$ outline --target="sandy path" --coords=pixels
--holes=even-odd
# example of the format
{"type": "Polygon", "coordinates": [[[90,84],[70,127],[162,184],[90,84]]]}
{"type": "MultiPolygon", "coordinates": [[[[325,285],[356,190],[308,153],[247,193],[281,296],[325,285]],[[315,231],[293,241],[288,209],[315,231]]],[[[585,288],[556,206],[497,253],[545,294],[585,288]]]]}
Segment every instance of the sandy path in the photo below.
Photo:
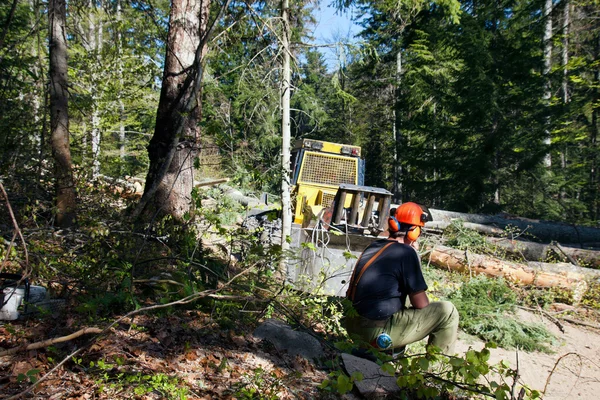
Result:
{"type": "MultiPolygon", "coordinates": [[[[586,399],[593,400],[600,399],[600,331],[576,325],[563,322],[564,334],[560,331],[556,325],[539,315],[523,311],[519,311],[520,318],[531,321],[541,322],[557,336],[559,342],[553,347],[555,354],[533,353],[526,353],[521,351],[518,353],[521,381],[530,387],[542,391],[546,386],[546,391],[542,398],[548,400],[571,399],[586,399]]],[[[516,367],[516,350],[491,349],[491,365],[505,359],[512,367],[516,367]]],[[[475,340],[460,339],[456,347],[456,352],[463,353],[471,347],[478,351],[483,347],[483,343],[475,340]]]]}

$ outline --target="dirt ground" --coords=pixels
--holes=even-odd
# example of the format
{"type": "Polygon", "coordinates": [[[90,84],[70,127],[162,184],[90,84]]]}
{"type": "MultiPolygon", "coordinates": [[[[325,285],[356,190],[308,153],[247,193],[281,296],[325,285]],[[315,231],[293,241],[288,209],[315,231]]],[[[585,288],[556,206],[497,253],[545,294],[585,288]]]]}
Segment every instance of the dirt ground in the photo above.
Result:
{"type": "MultiPolygon", "coordinates": [[[[538,352],[528,353],[520,351],[501,349],[492,349],[490,363],[494,364],[502,360],[508,361],[513,368],[517,367],[517,356],[519,373],[522,382],[533,389],[544,391],[543,400],[578,399],[594,400],[600,398],[600,330],[562,321],[563,333],[557,325],[541,314],[520,310],[519,317],[525,320],[543,323],[557,337],[558,341],[553,347],[554,354],[547,354],[538,352]]],[[[458,353],[463,353],[471,347],[476,350],[480,350],[485,345],[481,342],[470,338],[460,337],[456,349],[458,353]]]]}
{"type": "MultiPolygon", "coordinates": [[[[111,399],[132,398],[148,400],[179,397],[175,391],[183,387],[188,399],[223,399],[246,398],[262,393],[266,398],[297,399],[338,398],[319,391],[317,387],[327,376],[328,372],[303,359],[282,354],[263,342],[259,342],[247,332],[219,329],[209,315],[194,311],[188,311],[172,315],[157,317],[139,315],[113,328],[107,336],[99,339],[81,355],[78,362],[68,361],[25,397],[35,399],[111,399]],[[149,381],[150,377],[163,377],[163,381],[149,381]],[[101,361],[105,367],[99,369],[101,361]],[[175,382],[165,381],[169,377],[175,382]]],[[[541,391],[546,388],[543,398],[548,400],[569,399],[600,399],[600,330],[562,322],[564,333],[546,317],[531,312],[519,311],[519,316],[525,320],[542,322],[558,337],[553,354],[518,352],[518,367],[522,383],[541,391]]],[[[0,358],[0,399],[20,393],[29,385],[17,377],[36,369],[42,375],[57,364],[58,354],[65,355],[86,342],[84,337],[77,340],[57,344],[51,348],[30,351],[0,358]]],[[[59,321],[32,321],[0,325],[0,348],[9,348],[77,330],[68,319],[59,321]]],[[[491,364],[506,360],[513,367],[517,366],[517,352],[503,349],[492,349],[491,364]]],[[[465,352],[471,347],[479,351],[485,345],[481,342],[461,335],[456,351],[465,352]]],[[[354,393],[341,398],[352,399],[358,398],[354,393]]]]}

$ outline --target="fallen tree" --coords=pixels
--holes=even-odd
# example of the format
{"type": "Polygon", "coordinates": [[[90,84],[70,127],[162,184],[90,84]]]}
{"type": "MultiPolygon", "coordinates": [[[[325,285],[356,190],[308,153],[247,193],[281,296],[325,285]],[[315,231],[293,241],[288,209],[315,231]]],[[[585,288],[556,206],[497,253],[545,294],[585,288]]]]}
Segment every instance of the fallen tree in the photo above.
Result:
{"type": "Polygon", "coordinates": [[[571,292],[575,301],[579,301],[587,289],[586,279],[600,279],[600,271],[576,266],[564,263],[559,264],[543,263],[536,262],[524,264],[507,261],[488,256],[467,252],[440,245],[430,248],[429,261],[436,267],[464,273],[477,274],[484,274],[491,277],[501,277],[516,284],[529,285],[540,287],[561,287],[571,292]]]}
{"type": "Polygon", "coordinates": [[[575,248],[561,245],[555,242],[549,244],[545,244],[518,240],[512,240],[505,238],[486,237],[487,242],[511,254],[519,256],[528,261],[541,261],[546,260],[554,254],[562,259],[566,258],[570,263],[578,266],[582,265],[595,268],[600,268],[600,251],[575,248]]]}
{"type": "MultiPolygon", "coordinates": [[[[485,235],[497,236],[501,236],[507,234],[504,230],[493,226],[480,224],[476,223],[466,222],[461,223],[464,227],[485,235]]],[[[434,230],[443,231],[453,224],[449,221],[437,221],[432,221],[426,223],[425,230],[427,231],[434,230]]]]}
{"type": "MultiPolygon", "coordinates": [[[[487,226],[492,226],[503,230],[511,226],[516,228],[521,232],[525,232],[533,238],[542,242],[547,242],[556,241],[562,243],[576,243],[581,246],[585,246],[588,243],[600,243],[600,229],[598,228],[554,222],[522,218],[510,215],[492,215],[470,214],[434,209],[430,209],[433,219],[436,223],[441,222],[450,222],[454,220],[461,220],[465,222],[487,226]]],[[[434,226],[431,222],[428,226],[434,226]]]]}

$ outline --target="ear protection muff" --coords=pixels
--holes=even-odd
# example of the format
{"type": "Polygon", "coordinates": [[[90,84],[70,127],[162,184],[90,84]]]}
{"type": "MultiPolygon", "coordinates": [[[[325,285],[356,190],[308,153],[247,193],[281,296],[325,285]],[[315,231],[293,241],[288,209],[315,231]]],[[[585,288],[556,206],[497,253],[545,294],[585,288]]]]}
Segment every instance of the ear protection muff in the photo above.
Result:
{"type": "Polygon", "coordinates": [[[389,232],[398,232],[400,229],[400,223],[393,215],[390,215],[389,219],[388,217],[388,228],[389,232]]]}
{"type": "Polygon", "coordinates": [[[421,233],[421,228],[418,226],[414,226],[410,228],[409,229],[406,235],[407,239],[411,241],[415,241],[420,237],[421,233]]]}

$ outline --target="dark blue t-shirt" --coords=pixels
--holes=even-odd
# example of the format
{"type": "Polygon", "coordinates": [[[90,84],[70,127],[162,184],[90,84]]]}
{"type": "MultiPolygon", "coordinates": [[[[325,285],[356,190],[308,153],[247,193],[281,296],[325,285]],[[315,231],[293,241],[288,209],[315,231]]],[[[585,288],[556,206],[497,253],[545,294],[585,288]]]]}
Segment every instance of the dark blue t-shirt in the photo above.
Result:
{"type": "MultiPolygon", "coordinates": [[[[407,295],[426,290],[427,286],[422,274],[420,260],[416,250],[407,245],[394,240],[365,271],[358,282],[354,293],[353,306],[360,315],[369,319],[379,320],[387,318],[404,307],[407,295]]],[[[361,270],[370,259],[391,240],[377,240],[366,248],[355,267],[355,280],[361,270]]]]}

